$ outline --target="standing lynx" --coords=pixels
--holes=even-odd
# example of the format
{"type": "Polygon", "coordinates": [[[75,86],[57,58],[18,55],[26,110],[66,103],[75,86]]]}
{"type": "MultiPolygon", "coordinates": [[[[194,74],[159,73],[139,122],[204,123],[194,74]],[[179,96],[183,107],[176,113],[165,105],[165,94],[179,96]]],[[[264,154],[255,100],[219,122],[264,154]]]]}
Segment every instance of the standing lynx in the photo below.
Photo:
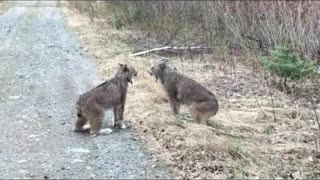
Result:
{"type": "Polygon", "coordinates": [[[179,114],[180,104],[188,105],[193,119],[198,123],[207,125],[208,119],[216,114],[219,108],[218,102],[216,98],[210,91],[200,84],[192,79],[180,73],[175,69],[168,66],[166,62],[163,61],[151,67],[150,74],[155,76],[157,82],[159,78],[162,85],[169,98],[169,101],[171,109],[174,114],[179,114]]]}

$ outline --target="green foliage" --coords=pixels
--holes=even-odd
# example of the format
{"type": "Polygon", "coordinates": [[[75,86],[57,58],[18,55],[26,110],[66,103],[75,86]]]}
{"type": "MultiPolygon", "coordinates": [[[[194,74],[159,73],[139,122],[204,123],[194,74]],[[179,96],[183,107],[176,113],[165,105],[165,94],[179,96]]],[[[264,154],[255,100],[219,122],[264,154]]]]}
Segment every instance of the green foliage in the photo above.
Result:
{"type": "Polygon", "coordinates": [[[136,9],[138,10],[135,10],[132,17],[135,21],[139,22],[142,21],[144,15],[142,10],[140,9],[136,9]]]}
{"type": "Polygon", "coordinates": [[[124,26],[124,22],[122,18],[118,15],[116,15],[118,14],[114,15],[113,19],[113,23],[116,28],[116,29],[120,29],[124,26]]]}
{"type": "Polygon", "coordinates": [[[294,80],[298,79],[312,75],[317,72],[316,71],[316,67],[310,60],[301,58],[284,47],[278,47],[271,51],[270,50],[270,55],[267,57],[263,57],[262,60],[262,64],[272,73],[284,78],[294,80]]]}

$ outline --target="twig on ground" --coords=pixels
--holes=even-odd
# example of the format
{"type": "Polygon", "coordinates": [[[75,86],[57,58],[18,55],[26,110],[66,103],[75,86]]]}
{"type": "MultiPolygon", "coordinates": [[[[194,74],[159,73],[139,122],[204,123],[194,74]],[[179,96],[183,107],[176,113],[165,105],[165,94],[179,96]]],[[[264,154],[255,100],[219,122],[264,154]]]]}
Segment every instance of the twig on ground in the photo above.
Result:
{"type": "Polygon", "coordinates": [[[214,49],[211,47],[204,47],[200,46],[192,47],[176,47],[166,46],[164,47],[157,48],[146,50],[147,51],[138,52],[130,55],[128,55],[132,57],[134,56],[138,56],[146,54],[153,52],[165,50],[179,50],[177,51],[184,50],[189,50],[189,51],[197,49],[214,49]]]}
{"type": "Polygon", "coordinates": [[[315,143],[317,144],[315,144],[317,153],[319,153],[319,149],[317,148],[319,148],[320,132],[320,120],[318,116],[317,109],[317,108],[313,99],[312,96],[311,92],[310,92],[308,87],[304,80],[302,80],[303,83],[310,98],[310,101],[312,105],[313,110],[315,114],[315,119],[318,126],[318,139],[315,143]]]}
{"type": "Polygon", "coordinates": [[[214,128],[208,126],[208,128],[212,131],[217,134],[221,134],[222,135],[231,137],[236,138],[244,139],[248,137],[246,137],[241,135],[236,135],[221,131],[214,128]]]}
{"type": "Polygon", "coordinates": [[[274,105],[273,94],[270,86],[271,86],[269,83],[269,79],[267,79],[266,83],[268,87],[270,94],[272,105],[273,110],[273,114],[274,122],[276,122],[275,108],[274,105]]]}

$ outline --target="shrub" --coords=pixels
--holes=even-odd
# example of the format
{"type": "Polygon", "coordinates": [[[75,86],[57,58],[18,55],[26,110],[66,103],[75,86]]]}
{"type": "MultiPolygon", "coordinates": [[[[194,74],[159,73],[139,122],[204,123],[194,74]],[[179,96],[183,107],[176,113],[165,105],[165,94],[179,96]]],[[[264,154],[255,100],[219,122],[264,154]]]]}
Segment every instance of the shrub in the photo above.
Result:
{"type": "Polygon", "coordinates": [[[286,85],[286,81],[287,79],[291,80],[295,80],[310,76],[316,73],[316,67],[309,59],[305,59],[301,58],[297,55],[289,51],[288,48],[284,47],[279,47],[272,50],[270,51],[270,55],[262,58],[262,63],[266,69],[267,69],[272,73],[284,78],[284,85],[286,85]]]}
{"type": "Polygon", "coordinates": [[[117,29],[121,29],[124,25],[123,19],[118,15],[116,13],[113,18],[113,23],[116,28],[117,29]]]}

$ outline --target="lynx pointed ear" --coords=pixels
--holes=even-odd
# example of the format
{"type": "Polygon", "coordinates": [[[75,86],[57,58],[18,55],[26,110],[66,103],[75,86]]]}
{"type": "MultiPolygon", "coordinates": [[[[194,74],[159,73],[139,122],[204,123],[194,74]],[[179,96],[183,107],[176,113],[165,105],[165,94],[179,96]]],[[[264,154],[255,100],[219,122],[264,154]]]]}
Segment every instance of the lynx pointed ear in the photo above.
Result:
{"type": "Polygon", "coordinates": [[[120,67],[126,66],[124,64],[118,63],[120,67]]]}
{"type": "Polygon", "coordinates": [[[128,69],[127,64],[126,64],[122,66],[123,70],[123,72],[129,72],[129,67],[128,69]]]}
{"type": "Polygon", "coordinates": [[[165,69],[166,65],[165,63],[162,63],[158,66],[162,69],[165,69]]]}
{"type": "Polygon", "coordinates": [[[168,62],[168,59],[161,59],[161,62],[166,63],[168,62]]]}

